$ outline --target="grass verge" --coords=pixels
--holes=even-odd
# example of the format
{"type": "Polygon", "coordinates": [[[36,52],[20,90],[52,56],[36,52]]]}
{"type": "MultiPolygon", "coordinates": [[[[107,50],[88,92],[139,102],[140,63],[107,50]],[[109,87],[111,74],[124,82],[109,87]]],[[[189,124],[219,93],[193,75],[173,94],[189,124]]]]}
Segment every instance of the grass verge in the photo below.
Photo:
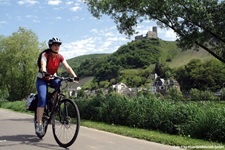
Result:
{"type": "MultiPolygon", "coordinates": [[[[117,134],[126,136],[145,140],[174,146],[191,150],[191,149],[204,150],[214,150],[218,149],[220,150],[225,149],[225,144],[223,143],[219,143],[207,141],[196,139],[192,139],[191,137],[187,137],[175,135],[171,135],[156,131],[151,131],[142,129],[132,128],[127,127],[123,126],[113,125],[115,124],[109,125],[109,124],[91,121],[85,120],[81,120],[81,125],[84,126],[92,128],[117,134]]],[[[31,113],[25,110],[25,102],[23,101],[18,101],[14,102],[0,102],[0,106],[1,108],[10,109],[15,111],[27,113],[31,114],[31,113]]]]}
{"type": "Polygon", "coordinates": [[[114,133],[121,135],[122,135],[135,138],[142,139],[149,141],[170,145],[178,147],[187,149],[210,150],[220,149],[225,149],[225,144],[223,143],[219,143],[201,140],[197,139],[193,139],[189,137],[180,136],[176,135],[171,135],[163,133],[156,131],[151,131],[142,129],[132,128],[122,126],[105,124],[105,123],[94,122],[92,121],[82,120],[81,123],[82,126],[84,126],[97,129],[114,133]]]}

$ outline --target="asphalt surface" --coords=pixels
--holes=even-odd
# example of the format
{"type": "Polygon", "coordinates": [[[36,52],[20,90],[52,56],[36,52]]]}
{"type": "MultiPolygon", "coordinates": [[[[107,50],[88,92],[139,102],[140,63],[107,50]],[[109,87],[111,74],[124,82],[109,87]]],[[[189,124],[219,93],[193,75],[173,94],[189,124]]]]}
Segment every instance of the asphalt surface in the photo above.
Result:
{"type": "MultiPolygon", "coordinates": [[[[33,117],[32,115],[20,113],[9,110],[4,109],[0,109],[0,150],[63,150],[64,148],[58,146],[54,139],[51,127],[49,124],[48,130],[45,136],[42,140],[36,137],[34,129],[33,121],[33,117]]],[[[74,144],[66,149],[77,150],[179,150],[179,147],[170,146],[133,138],[131,138],[110,133],[97,130],[84,127],[81,127],[78,137],[74,144]]]]}

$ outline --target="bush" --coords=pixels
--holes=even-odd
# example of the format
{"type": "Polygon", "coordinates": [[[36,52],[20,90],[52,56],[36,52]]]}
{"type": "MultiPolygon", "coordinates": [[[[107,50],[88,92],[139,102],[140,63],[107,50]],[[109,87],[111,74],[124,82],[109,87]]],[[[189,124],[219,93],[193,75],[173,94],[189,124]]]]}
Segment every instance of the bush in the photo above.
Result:
{"type": "Polygon", "coordinates": [[[161,131],[165,133],[174,134],[179,134],[196,138],[218,141],[224,141],[225,139],[224,132],[225,134],[225,110],[222,104],[218,104],[211,102],[193,102],[177,101],[165,99],[163,100],[153,95],[144,96],[140,96],[135,98],[130,98],[119,95],[115,93],[111,93],[110,95],[99,95],[87,100],[79,100],[77,103],[81,113],[81,118],[105,122],[111,124],[115,124],[138,128],[142,128],[152,130],[157,130],[161,131]]]}
{"type": "Polygon", "coordinates": [[[201,91],[197,89],[192,89],[190,90],[191,100],[198,101],[206,101],[211,100],[209,101],[218,100],[220,99],[216,97],[213,95],[215,94],[209,91],[201,91]]]}
{"type": "Polygon", "coordinates": [[[186,124],[183,128],[183,134],[188,135],[192,137],[198,138],[215,141],[224,141],[225,139],[224,132],[225,134],[225,125],[224,127],[225,119],[225,109],[221,107],[222,108],[217,108],[216,109],[215,104],[211,103],[210,104],[202,106],[201,105],[195,115],[191,116],[193,117],[188,124],[186,124]]]}
{"type": "Polygon", "coordinates": [[[174,88],[171,88],[168,90],[167,91],[168,96],[167,99],[171,99],[177,101],[185,100],[184,99],[181,91],[176,88],[172,87],[174,88]]]}

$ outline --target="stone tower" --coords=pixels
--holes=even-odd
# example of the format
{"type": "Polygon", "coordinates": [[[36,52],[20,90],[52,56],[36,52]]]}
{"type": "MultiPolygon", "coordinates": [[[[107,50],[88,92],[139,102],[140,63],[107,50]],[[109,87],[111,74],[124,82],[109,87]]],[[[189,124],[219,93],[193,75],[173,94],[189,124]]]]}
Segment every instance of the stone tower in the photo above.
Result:
{"type": "Polygon", "coordinates": [[[152,31],[156,33],[156,37],[158,37],[157,32],[157,27],[155,26],[153,26],[152,30],[154,30],[152,31]]]}
{"type": "Polygon", "coordinates": [[[157,27],[154,26],[152,29],[152,31],[148,31],[146,35],[146,38],[154,39],[158,39],[157,31],[157,27]]]}

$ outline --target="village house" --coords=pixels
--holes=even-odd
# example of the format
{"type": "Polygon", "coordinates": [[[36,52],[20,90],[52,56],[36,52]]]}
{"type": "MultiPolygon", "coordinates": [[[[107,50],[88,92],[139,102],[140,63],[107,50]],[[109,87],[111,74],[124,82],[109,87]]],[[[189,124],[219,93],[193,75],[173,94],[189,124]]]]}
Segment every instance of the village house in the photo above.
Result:
{"type": "Polygon", "coordinates": [[[172,79],[168,79],[166,80],[162,78],[158,77],[154,83],[153,81],[152,88],[152,92],[155,93],[153,94],[160,93],[164,95],[166,95],[166,92],[168,89],[175,88],[180,91],[180,86],[178,82],[176,80],[172,79]]]}

